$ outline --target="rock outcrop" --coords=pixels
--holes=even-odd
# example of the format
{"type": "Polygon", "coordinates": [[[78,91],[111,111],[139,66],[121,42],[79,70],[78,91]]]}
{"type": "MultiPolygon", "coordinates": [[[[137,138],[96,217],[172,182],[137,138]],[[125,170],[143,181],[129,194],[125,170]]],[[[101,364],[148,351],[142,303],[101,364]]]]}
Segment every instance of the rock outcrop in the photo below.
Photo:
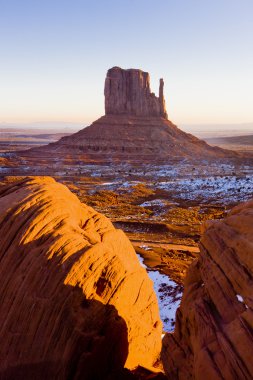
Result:
{"type": "Polygon", "coordinates": [[[150,85],[150,78],[149,73],[136,69],[132,69],[124,70],[118,67],[114,67],[109,69],[106,76],[104,93],[105,97],[105,115],[119,115],[123,114],[131,116],[152,117],[163,117],[167,119],[167,115],[163,91],[164,84],[163,79],[160,78],[159,97],[156,97],[154,93],[151,92],[150,85]]]}
{"type": "Polygon", "coordinates": [[[157,302],[152,283],[146,272],[140,265],[132,245],[121,230],[116,230],[108,219],[80,202],[64,185],[57,183],[50,177],[36,177],[23,179],[0,188],[0,299],[0,379],[105,379],[110,372],[124,367],[132,368],[138,365],[151,366],[158,357],[161,347],[161,324],[157,302]]]}
{"type": "Polygon", "coordinates": [[[141,163],[145,162],[154,163],[164,163],[173,162],[184,159],[195,160],[226,158],[237,158],[240,154],[234,152],[211,146],[195,137],[182,131],[173,124],[167,117],[163,92],[164,82],[160,78],[159,98],[151,93],[150,86],[149,74],[140,70],[134,69],[124,70],[118,67],[108,70],[105,82],[105,115],[94,122],[89,126],[70,136],[63,137],[58,142],[20,153],[21,157],[29,162],[38,157],[49,162],[54,160],[56,154],[67,166],[75,161],[82,163],[109,163],[120,162],[141,163]]]}
{"type": "Polygon", "coordinates": [[[186,280],[184,293],[181,305],[177,312],[175,334],[167,334],[163,341],[163,351],[162,356],[165,369],[169,378],[175,380],[225,380],[251,380],[253,375],[253,299],[252,295],[253,285],[253,201],[249,201],[234,208],[224,220],[208,222],[205,227],[205,232],[200,245],[201,250],[199,259],[191,266],[186,280]]]}

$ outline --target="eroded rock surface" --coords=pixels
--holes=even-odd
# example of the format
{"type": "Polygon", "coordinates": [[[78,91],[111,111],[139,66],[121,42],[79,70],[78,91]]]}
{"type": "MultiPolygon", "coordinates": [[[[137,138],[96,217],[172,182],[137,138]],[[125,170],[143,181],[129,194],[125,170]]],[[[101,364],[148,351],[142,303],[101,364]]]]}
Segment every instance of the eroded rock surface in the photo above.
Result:
{"type": "Polygon", "coordinates": [[[191,266],[186,280],[184,293],[181,305],[177,312],[176,328],[174,334],[166,335],[163,341],[163,361],[166,372],[169,378],[177,380],[188,380],[192,379],[201,380],[235,380],[252,380],[253,368],[253,300],[252,296],[253,282],[253,201],[249,201],[234,208],[224,220],[218,221],[206,222],[204,235],[200,245],[201,250],[199,259],[191,266]]]}
{"type": "Polygon", "coordinates": [[[167,118],[167,114],[165,106],[163,91],[164,84],[163,79],[160,80],[159,97],[156,97],[154,93],[151,92],[150,85],[150,77],[148,73],[138,69],[129,69],[125,70],[119,67],[114,67],[108,70],[105,82],[105,87],[104,91],[105,97],[105,111],[106,115],[110,115],[125,114],[135,116],[152,117],[162,117],[167,118]]]}
{"type": "Polygon", "coordinates": [[[160,354],[161,328],[157,302],[151,281],[146,272],[140,265],[132,245],[121,230],[116,230],[107,218],[80,202],[65,186],[57,183],[51,177],[24,178],[15,183],[0,188],[0,277],[0,294],[1,298],[0,311],[0,379],[104,379],[110,372],[124,367],[132,368],[138,365],[151,366],[160,354]]]}

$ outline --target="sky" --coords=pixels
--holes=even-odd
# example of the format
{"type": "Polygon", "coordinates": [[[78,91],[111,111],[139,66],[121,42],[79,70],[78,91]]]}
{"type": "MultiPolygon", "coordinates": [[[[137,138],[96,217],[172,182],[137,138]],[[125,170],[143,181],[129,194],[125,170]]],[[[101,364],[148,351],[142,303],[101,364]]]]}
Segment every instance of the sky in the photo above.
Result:
{"type": "Polygon", "coordinates": [[[0,0],[0,125],[24,123],[58,122],[88,124],[104,114],[104,81],[108,68],[115,66],[126,68],[137,68],[150,72],[152,89],[157,95],[159,78],[163,76],[165,83],[164,91],[169,118],[177,125],[186,124],[202,125],[248,123],[253,123],[253,0],[71,0],[0,0]]]}

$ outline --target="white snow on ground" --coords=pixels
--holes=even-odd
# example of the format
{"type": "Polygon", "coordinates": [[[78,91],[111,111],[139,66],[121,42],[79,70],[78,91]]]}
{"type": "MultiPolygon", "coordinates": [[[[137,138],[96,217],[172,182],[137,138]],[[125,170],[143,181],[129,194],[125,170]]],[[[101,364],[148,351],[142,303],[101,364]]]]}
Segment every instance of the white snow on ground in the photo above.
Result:
{"type": "Polygon", "coordinates": [[[237,294],[236,296],[239,302],[244,303],[243,297],[241,295],[237,294]]]}
{"type": "Polygon", "coordinates": [[[248,307],[243,298],[241,295],[237,294],[236,296],[238,301],[244,304],[245,308],[248,309],[248,307]]]}
{"type": "MultiPolygon", "coordinates": [[[[139,247],[147,251],[152,249],[146,245],[142,245],[139,247]]],[[[144,265],[143,264],[143,266],[144,266],[144,265]]]]}
{"type": "Polygon", "coordinates": [[[218,163],[199,162],[194,165],[190,163],[182,162],[171,165],[159,165],[161,166],[153,165],[146,165],[144,170],[136,169],[132,170],[132,176],[139,175],[143,175],[147,177],[157,178],[162,177],[170,178],[191,177],[194,175],[196,176],[217,175],[224,176],[230,175],[234,175],[238,170],[246,174],[252,173],[252,167],[248,165],[244,165],[236,166],[232,164],[218,163]]]}
{"type": "Polygon", "coordinates": [[[167,276],[163,274],[161,274],[157,271],[149,270],[144,263],[144,259],[137,253],[141,265],[146,269],[148,274],[150,278],[154,284],[154,289],[156,293],[158,301],[161,319],[163,323],[163,331],[170,332],[174,331],[176,312],[177,308],[179,307],[182,295],[182,288],[167,276]]]}
{"type": "Polygon", "coordinates": [[[182,199],[191,200],[198,199],[200,198],[206,201],[219,202],[221,198],[225,201],[231,201],[231,202],[250,198],[253,194],[253,176],[248,175],[243,177],[231,176],[220,177],[222,176],[199,177],[199,178],[194,177],[190,179],[176,179],[168,181],[158,182],[155,187],[162,189],[177,192],[177,196],[182,199]]]}
{"type": "Polygon", "coordinates": [[[181,299],[182,295],[181,293],[177,295],[176,299],[168,294],[170,291],[178,285],[174,281],[170,280],[168,276],[160,274],[158,271],[148,271],[149,276],[154,283],[154,289],[157,295],[160,312],[160,316],[163,323],[163,327],[164,331],[170,332],[174,331],[175,320],[176,316],[176,311],[180,304],[181,299]]]}
{"type": "MultiPolygon", "coordinates": [[[[146,185],[155,188],[166,190],[173,193],[177,198],[184,200],[198,200],[205,202],[220,203],[222,198],[223,203],[236,202],[246,200],[253,196],[253,175],[248,174],[243,176],[228,175],[220,176],[196,176],[191,173],[191,177],[177,177],[169,178],[165,181],[157,181],[153,183],[146,182],[146,185]]],[[[119,190],[127,189],[132,190],[133,186],[141,182],[135,181],[126,181],[124,182],[117,181],[113,182],[105,182],[99,185],[100,188],[105,188],[109,190],[119,190]]],[[[166,201],[161,199],[154,199],[140,204],[141,207],[150,207],[155,206],[162,207],[166,206],[166,201]]]]}
{"type": "Polygon", "coordinates": [[[145,203],[140,204],[141,207],[146,207],[159,206],[163,207],[167,202],[165,200],[159,199],[154,199],[154,200],[143,202],[145,203]]]}
{"type": "Polygon", "coordinates": [[[117,191],[124,190],[132,190],[132,187],[142,182],[138,181],[112,181],[110,182],[104,182],[100,184],[99,185],[100,188],[103,188],[109,190],[119,190],[117,191]]]}
{"type": "MultiPolygon", "coordinates": [[[[171,201],[175,198],[185,200],[197,200],[203,202],[211,202],[217,205],[222,200],[223,204],[231,203],[247,200],[253,196],[253,167],[246,165],[235,166],[228,164],[208,164],[206,163],[195,165],[184,163],[178,163],[180,164],[159,166],[151,165],[147,165],[145,169],[131,168],[131,179],[129,176],[129,168],[124,166],[124,170],[112,166],[103,168],[105,175],[118,173],[116,181],[102,183],[98,187],[110,190],[115,190],[132,191],[134,185],[142,182],[138,181],[138,176],[145,176],[145,185],[153,189],[162,189],[171,192],[172,196],[171,201]]],[[[139,206],[146,207],[156,206],[161,207],[167,206],[162,199],[155,199],[143,203],[139,206]]]]}

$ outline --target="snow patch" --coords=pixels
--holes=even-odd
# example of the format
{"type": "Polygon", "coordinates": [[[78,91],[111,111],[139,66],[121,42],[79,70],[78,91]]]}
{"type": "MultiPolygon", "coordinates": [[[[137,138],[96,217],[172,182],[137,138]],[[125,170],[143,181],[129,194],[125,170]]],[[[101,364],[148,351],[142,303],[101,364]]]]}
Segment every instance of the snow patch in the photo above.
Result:
{"type": "Polygon", "coordinates": [[[243,297],[241,295],[237,294],[236,296],[239,302],[244,303],[243,297]]]}
{"type": "Polygon", "coordinates": [[[166,205],[166,201],[165,201],[161,199],[154,199],[154,200],[143,202],[145,203],[140,204],[141,207],[146,207],[159,206],[164,207],[162,206],[166,205]]]}
{"type": "Polygon", "coordinates": [[[182,287],[173,281],[166,275],[162,274],[158,271],[149,270],[149,268],[144,264],[144,260],[141,256],[137,254],[140,262],[141,266],[145,268],[150,278],[154,284],[154,289],[157,296],[161,319],[163,323],[163,330],[167,332],[173,332],[174,330],[176,314],[176,311],[180,304],[182,296],[182,287]]]}
{"type": "MultiPolygon", "coordinates": [[[[142,245],[139,247],[147,251],[150,250],[151,250],[153,249],[145,245],[142,245]]],[[[145,266],[144,265],[144,267],[145,267],[145,266]]]]}

